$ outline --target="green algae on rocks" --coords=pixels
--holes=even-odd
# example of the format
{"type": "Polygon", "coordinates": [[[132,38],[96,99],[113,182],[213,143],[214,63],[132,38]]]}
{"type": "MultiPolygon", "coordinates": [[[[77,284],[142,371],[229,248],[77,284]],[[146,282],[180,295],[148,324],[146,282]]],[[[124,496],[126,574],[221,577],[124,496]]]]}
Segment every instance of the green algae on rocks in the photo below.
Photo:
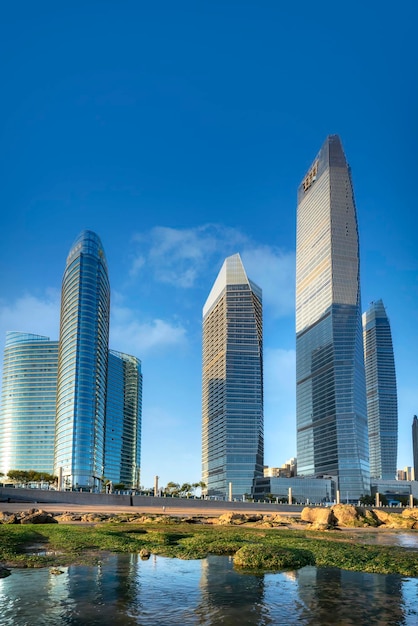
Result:
{"type": "Polygon", "coordinates": [[[416,550],[392,546],[364,545],[358,537],[336,530],[317,532],[311,530],[291,530],[287,529],[230,525],[192,524],[182,521],[165,520],[164,524],[154,519],[140,524],[103,522],[89,525],[51,524],[0,525],[0,564],[3,568],[52,566],[57,567],[73,563],[96,563],[107,553],[135,553],[139,555],[145,551],[163,556],[185,559],[201,559],[211,554],[232,556],[237,569],[248,571],[280,571],[286,569],[297,569],[309,564],[320,567],[333,566],[341,569],[386,574],[391,573],[418,578],[418,559],[416,550]]]}

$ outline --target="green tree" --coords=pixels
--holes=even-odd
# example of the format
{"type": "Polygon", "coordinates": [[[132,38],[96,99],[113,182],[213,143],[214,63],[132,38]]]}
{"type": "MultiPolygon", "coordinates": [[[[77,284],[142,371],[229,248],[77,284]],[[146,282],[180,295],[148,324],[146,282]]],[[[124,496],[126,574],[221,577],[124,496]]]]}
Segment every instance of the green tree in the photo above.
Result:
{"type": "Polygon", "coordinates": [[[189,483],[183,483],[180,488],[179,491],[179,495],[183,497],[190,497],[191,494],[192,496],[192,485],[189,483]]]}
{"type": "Polygon", "coordinates": [[[57,477],[53,475],[46,472],[39,472],[35,470],[9,470],[8,475],[9,479],[13,482],[20,483],[25,485],[31,482],[39,483],[44,482],[51,484],[57,483],[57,477]]]}
{"type": "Polygon", "coordinates": [[[359,500],[360,504],[364,505],[365,506],[371,506],[375,505],[375,499],[373,496],[369,495],[362,495],[359,500]]]}
{"type": "Polygon", "coordinates": [[[10,470],[9,469],[8,474],[9,479],[13,482],[25,484],[30,481],[29,471],[17,470],[10,470]]]}
{"type": "Polygon", "coordinates": [[[168,482],[164,490],[165,493],[173,497],[178,496],[180,491],[180,486],[178,483],[172,482],[168,482]]]}
{"type": "Polygon", "coordinates": [[[201,494],[202,496],[207,487],[206,483],[204,481],[200,481],[192,484],[192,487],[194,491],[200,488],[201,490],[201,494]]]}

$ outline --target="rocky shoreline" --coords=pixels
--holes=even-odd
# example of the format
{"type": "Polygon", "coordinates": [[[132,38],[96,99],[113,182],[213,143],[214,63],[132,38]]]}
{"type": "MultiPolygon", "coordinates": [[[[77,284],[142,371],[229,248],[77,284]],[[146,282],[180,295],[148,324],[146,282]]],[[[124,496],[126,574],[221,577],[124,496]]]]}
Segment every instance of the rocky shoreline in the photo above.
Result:
{"type": "Polygon", "coordinates": [[[345,504],[340,504],[329,507],[305,507],[298,518],[276,513],[271,514],[227,512],[218,516],[196,515],[173,516],[166,513],[158,513],[126,512],[120,513],[108,512],[81,512],[67,511],[56,513],[37,508],[13,512],[4,511],[0,513],[0,524],[48,524],[52,523],[67,524],[129,523],[134,524],[160,523],[165,524],[181,523],[215,525],[248,525],[266,528],[302,528],[306,530],[329,530],[341,528],[399,529],[408,530],[418,530],[418,508],[406,508],[400,513],[388,512],[381,509],[371,509],[345,504]]]}

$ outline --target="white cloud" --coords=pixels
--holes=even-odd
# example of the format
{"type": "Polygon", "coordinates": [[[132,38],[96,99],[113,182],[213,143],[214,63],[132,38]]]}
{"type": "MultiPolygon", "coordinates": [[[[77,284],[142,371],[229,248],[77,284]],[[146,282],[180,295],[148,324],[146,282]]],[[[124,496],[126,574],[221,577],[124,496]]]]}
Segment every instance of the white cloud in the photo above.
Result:
{"type": "Polygon", "coordinates": [[[0,299],[0,339],[1,343],[0,358],[0,379],[2,367],[6,334],[7,331],[16,331],[47,336],[52,340],[57,340],[59,336],[60,294],[58,290],[50,289],[46,291],[44,296],[38,297],[28,294],[24,295],[13,302],[6,302],[0,299]]]}
{"type": "Polygon", "coordinates": [[[295,282],[295,254],[291,252],[286,253],[268,246],[253,246],[245,247],[242,253],[242,260],[248,276],[252,280],[261,287],[263,294],[263,303],[264,307],[269,307],[271,313],[274,317],[278,317],[290,314],[294,311],[295,305],[295,298],[294,294],[295,282]]]}
{"type": "Polygon", "coordinates": [[[213,265],[214,258],[218,264],[222,256],[237,252],[247,238],[237,230],[213,224],[209,224],[190,229],[177,229],[166,227],[155,227],[148,233],[144,235],[136,235],[134,241],[141,246],[131,266],[137,270],[144,266],[147,271],[151,271],[157,281],[188,289],[195,285],[200,275],[213,265]],[[141,262],[145,256],[146,262],[141,262]]]}
{"type": "Polygon", "coordinates": [[[249,278],[258,284],[263,289],[263,301],[274,317],[291,314],[294,308],[295,254],[264,245],[258,245],[238,229],[212,224],[208,224],[191,229],[177,229],[165,227],[156,227],[148,233],[135,236],[134,240],[139,249],[132,263],[131,275],[136,275],[142,270],[147,271],[158,282],[188,289],[197,285],[203,278],[206,284],[214,281],[224,259],[232,254],[240,253],[249,278]]]}
{"type": "Polygon", "coordinates": [[[167,348],[175,347],[186,344],[186,331],[184,327],[179,324],[175,324],[159,319],[154,319],[148,322],[139,322],[134,316],[133,312],[129,309],[125,307],[113,307],[111,316],[110,335],[110,348],[131,354],[142,359],[145,353],[149,353],[152,350],[159,350],[167,348]]]}
{"type": "Polygon", "coordinates": [[[28,294],[24,295],[13,302],[0,301],[0,332],[3,342],[5,338],[6,331],[18,331],[48,336],[53,340],[57,340],[59,335],[60,301],[60,293],[58,290],[50,289],[46,291],[44,296],[38,297],[28,294]]]}

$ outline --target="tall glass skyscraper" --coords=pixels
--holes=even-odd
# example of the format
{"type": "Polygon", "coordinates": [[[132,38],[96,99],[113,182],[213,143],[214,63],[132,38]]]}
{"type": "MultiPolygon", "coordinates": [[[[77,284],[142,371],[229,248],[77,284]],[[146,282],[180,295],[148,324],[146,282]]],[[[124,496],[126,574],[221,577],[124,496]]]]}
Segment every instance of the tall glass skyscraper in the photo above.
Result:
{"type": "Polygon", "coordinates": [[[123,353],[110,350],[108,364],[105,441],[105,461],[104,476],[114,484],[123,483],[126,487],[139,488],[140,484],[141,419],[142,411],[142,383],[141,362],[137,358],[123,353]]]}
{"type": "Polygon", "coordinates": [[[226,498],[239,498],[252,492],[254,478],[262,476],[264,447],[263,426],[263,362],[262,329],[262,290],[247,277],[240,256],[237,254],[226,258],[203,309],[203,365],[202,388],[202,480],[206,483],[208,495],[226,498]]]}
{"type": "Polygon", "coordinates": [[[110,290],[106,260],[102,244],[98,235],[86,229],[78,236],[68,255],[62,283],[58,371],[55,453],[55,474],[62,477],[65,487],[100,489],[104,468],[104,437],[110,302],[110,290]]]}
{"type": "Polygon", "coordinates": [[[350,171],[339,137],[335,135],[328,137],[298,188],[296,284],[297,454],[298,475],[319,476],[329,475],[337,477],[341,500],[357,501],[361,495],[370,493],[367,414],[360,294],[359,248],[357,219],[350,171]]]}
{"type": "Polygon", "coordinates": [[[0,470],[5,475],[11,470],[33,470],[53,474],[56,393],[58,356],[58,343],[44,336],[19,332],[7,332],[4,354],[2,397],[0,413],[0,470]]]}
{"type": "Polygon", "coordinates": [[[413,454],[414,472],[415,480],[418,480],[418,418],[415,414],[413,418],[412,429],[413,454]]]}
{"type": "Polygon", "coordinates": [[[394,356],[390,324],[382,300],[371,303],[370,307],[363,315],[363,331],[366,380],[369,441],[370,471],[371,478],[395,480],[397,470],[398,422],[397,395],[397,389],[394,356]]]}

